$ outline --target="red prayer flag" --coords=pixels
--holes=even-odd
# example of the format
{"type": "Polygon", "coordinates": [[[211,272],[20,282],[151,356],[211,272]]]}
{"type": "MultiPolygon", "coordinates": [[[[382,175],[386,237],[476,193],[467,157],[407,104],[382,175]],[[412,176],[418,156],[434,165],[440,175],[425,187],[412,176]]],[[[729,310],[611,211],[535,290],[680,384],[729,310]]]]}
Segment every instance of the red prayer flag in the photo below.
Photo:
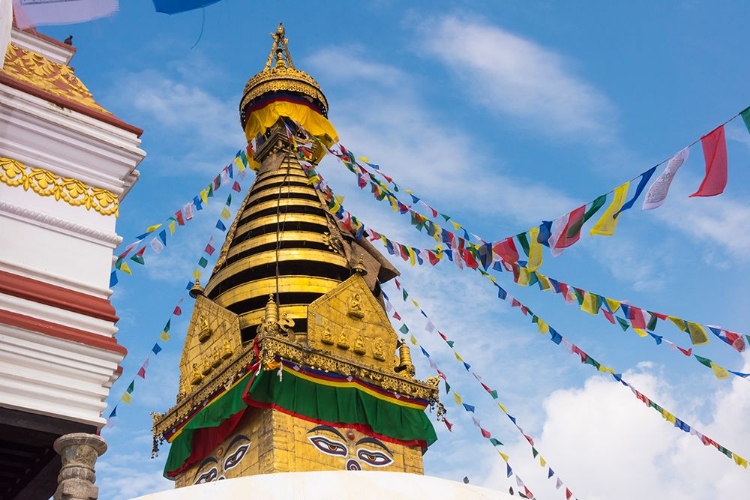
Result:
{"type": "Polygon", "coordinates": [[[401,286],[399,281],[398,279],[394,279],[394,282],[398,290],[401,290],[401,286]]]}
{"type": "Polygon", "coordinates": [[[506,238],[505,240],[497,242],[493,245],[492,249],[494,253],[500,256],[502,260],[508,262],[512,264],[516,263],[519,259],[519,255],[516,247],[514,242],[512,238],[506,238]]]}
{"type": "Polygon", "coordinates": [[[394,312],[393,317],[393,318],[397,320],[401,320],[401,316],[396,312],[394,312]]]}
{"type": "Polygon", "coordinates": [[[705,162],[705,168],[706,174],[702,182],[697,191],[689,197],[698,197],[714,196],[722,193],[726,187],[728,172],[727,174],[728,162],[724,128],[723,124],[710,133],[701,138],[705,162]]]}
{"type": "Polygon", "coordinates": [[[605,317],[610,323],[615,324],[615,319],[613,314],[603,308],[599,310],[603,313],[605,317]]]}
{"type": "Polygon", "coordinates": [[[555,245],[555,248],[568,248],[579,240],[581,232],[583,218],[585,214],[585,210],[586,206],[584,205],[571,212],[568,216],[566,225],[555,245]],[[571,228],[573,228],[572,234],[568,234],[571,232],[571,228]]]}
{"type": "Polygon", "coordinates": [[[240,192],[241,191],[241,187],[238,181],[234,181],[232,188],[232,190],[236,192],[240,192]]]}
{"type": "Polygon", "coordinates": [[[177,210],[179,211],[175,212],[175,216],[179,225],[182,226],[185,224],[183,214],[181,210],[177,210]]]}
{"type": "Polygon", "coordinates": [[[447,428],[450,431],[448,432],[452,432],[452,427],[454,425],[450,423],[447,419],[443,418],[444,423],[447,428]]]}
{"type": "Polygon", "coordinates": [[[685,355],[689,357],[692,356],[692,348],[687,349],[682,348],[679,346],[675,345],[675,347],[685,355]]]}
{"type": "Polygon", "coordinates": [[[439,260],[433,251],[427,250],[428,259],[431,265],[434,266],[438,263],[440,259],[439,260]]]}
{"type": "Polygon", "coordinates": [[[145,368],[143,367],[141,367],[137,373],[137,375],[144,379],[145,379],[145,368]]]}
{"type": "Polygon", "coordinates": [[[173,312],[173,315],[178,316],[182,314],[181,308],[178,306],[176,306],[173,312]]]}
{"type": "Polygon", "coordinates": [[[215,250],[215,249],[211,244],[207,244],[207,245],[205,248],[205,253],[209,254],[207,255],[212,255],[215,250]]]}
{"type": "Polygon", "coordinates": [[[490,432],[485,429],[480,427],[480,429],[481,433],[484,438],[489,439],[491,436],[490,432]]]}
{"type": "Polygon", "coordinates": [[[572,493],[567,487],[566,489],[566,499],[568,500],[572,497],[572,493]]]}
{"type": "Polygon", "coordinates": [[[631,324],[634,328],[646,329],[646,324],[644,316],[642,309],[632,306],[630,306],[629,311],[629,317],[631,324]]]}

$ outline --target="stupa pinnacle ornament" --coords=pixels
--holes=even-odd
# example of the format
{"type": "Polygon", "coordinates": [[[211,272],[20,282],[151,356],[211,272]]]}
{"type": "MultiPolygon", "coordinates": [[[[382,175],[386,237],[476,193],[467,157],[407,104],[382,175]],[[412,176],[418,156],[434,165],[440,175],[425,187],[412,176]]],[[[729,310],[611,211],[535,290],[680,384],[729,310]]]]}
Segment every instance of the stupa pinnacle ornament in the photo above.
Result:
{"type": "Polygon", "coordinates": [[[399,272],[365,239],[342,227],[328,211],[328,204],[309,182],[304,168],[313,168],[326,149],[323,145],[336,139],[336,132],[325,117],[328,105],[319,86],[310,76],[294,67],[282,24],[273,36],[273,45],[264,69],[248,82],[240,107],[242,123],[249,141],[255,146],[256,178],[226,236],[212,274],[204,290],[194,286],[196,301],[180,363],[180,396],[176,405],[154,421],[154,437],[172,442],[164,473],[180,486],[269,472],[329,470],[385,470],[422,473],[422,453],[437,437],[423,409],[437,403],[438,387],[415,379],[408,347],[401,346],[385,312],[379,285],[397,276],[399,272]],[[298,140],[314,143],[312,159],[302,161],[294,143],[298,140]]]}

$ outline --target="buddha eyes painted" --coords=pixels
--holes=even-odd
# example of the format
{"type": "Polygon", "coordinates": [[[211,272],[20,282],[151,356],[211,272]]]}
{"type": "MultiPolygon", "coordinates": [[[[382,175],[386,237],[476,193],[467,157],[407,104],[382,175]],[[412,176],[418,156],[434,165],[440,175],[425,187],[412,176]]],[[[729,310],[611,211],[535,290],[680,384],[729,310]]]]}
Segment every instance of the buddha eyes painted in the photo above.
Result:
{"type": "Polygon", "coordinates": [[[238,465],[243,458],[246,454],[249,448],[249,443],[240,446],[230,455],[226,459],[224,465],[224,470],[226,471],[231,469],[238,465]]]}
{"type": "Polygon", "coordinates": [[[390,465],[393,461],[389,456],[384,453],[377,451],[373,451],[362,448],[357,451],[357,457],[364,462],[372,466],[380,467],[384,467],[390,465]]]}
{"type": "Polygon", "coordinates": [[[333,455],[346,456],[348,453],[348,448],[342,443],[328,439],[320,435],[308,437],[309,439],[318,449],[324,453],[333,455]]]}
{"type": "MultiPolygon", "coordinates": [[[[227,454],[220,472],[218,465],[221,465],[218,459],[212,456],[208,457],[201,462],[197,469],[194,482],[193,484],[201,484],[226,479],[224,475],[226,472],[240,464],[245,457],[250,447],[250,440],[244,435],[238,433],[226,447],[227,454]]],[[[221,456],[221,451],[218,455],[221,456]]]]}
{"type": "Polygon", "coordinates": [[[373,467],[386,467],[393,463],[392,453],[383,442],[372,437],[365,437],[354,442],[354,433],[349,430],[346,437],[336,428],[330,426],[320,425],[308,431],[308,440],[320,451],[328,455],[344,457],[350,457],[343,466],[347,470],[361,470],[360,462],[373,467]],[[371,445],[365,449],[364,445],[371,445]],[[332,437],[340,438],[340,441],[332,437]]]}

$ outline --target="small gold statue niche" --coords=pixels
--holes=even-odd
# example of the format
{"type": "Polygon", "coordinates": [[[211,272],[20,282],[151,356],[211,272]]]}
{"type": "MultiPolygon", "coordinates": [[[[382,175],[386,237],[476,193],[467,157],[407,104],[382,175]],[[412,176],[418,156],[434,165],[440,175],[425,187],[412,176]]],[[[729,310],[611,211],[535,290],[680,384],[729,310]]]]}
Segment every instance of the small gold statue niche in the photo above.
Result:
{"type": "Polygon", "coordinates": [[[335,343],[333,337],[333,332],[332,332],[330,324],[329,325],[326,321],[324,328],[321,338],[321,342],[328,345],[332,345],[335,343]]]}
{"type": "Polygon", "coordinates": [[[356,339],[355,339],[353,351],[357,354],[362,355],[366,354],[366,350],[363,337],[360,333],[360,335],[357,335],[356,339]]]}
{"type": "Polygon", "coordinates": [[[410,351],[410,348],[407,346],[405,341],[401,340],[400,339],[398,348],[399,352],[399,365],[395,369],[396,373],[401,373],[409,377],[413,377],[415,373],[415,368],[412,362],[410,351]]]}
{"type": "Polygon", "coordinates": [[[202,375],[207,375],[211,372],[213,368],[211,358],[207,355],[202,365],[201,370],[202,375]]]}
{"type": "Polygon", "coordinates": [[[198,337],[199,342],[204,343],[210,338],[213,333],[208,319],[203,313],[200,313],[198,317],[199,336],[198,337]]]}
{"type": "Polygon", "coordinates": [[[203,375],[202,375],[197,363],[192,363],[192,370],[191,383],[192,385],[196,385],[200,384],[203,379],[203,375]]]}
{"type": "Polygon", "coordinates": [[[364,318],[364,313],[361,302],[362,300],[361,296],[359,292],[355,292],[348,298],[348,316],[360,319],[364,318]]]}
{"type": "Polygon", "coordinates": [[[350,346],[349,343],[348,337],[345,331],[342,331],[339,337],[337,342],[337,346],[342,349],[349,349],[350,346]]]}
{"type": "Polygon", "coordinates": [[[223,359],[219,350],[218,347],[214,347],[211,354],[212,360],[212,365],[215,369],[216,368],[221,365],[223,359]]]}
{"type": "Polygon", "coordinates": [[[385,357],[384,344],[382,338],[376,338],[373,344],[373,357],[378,360],[385,361],[385,357]]]}
{"type": "Polygon", "coordinates": [[[227,359],[231,358],[233,355],[233,350],[231,345],[229,341],[225,339],[223,345],[222,354],[222,358],[226,360],[227,359]]]}

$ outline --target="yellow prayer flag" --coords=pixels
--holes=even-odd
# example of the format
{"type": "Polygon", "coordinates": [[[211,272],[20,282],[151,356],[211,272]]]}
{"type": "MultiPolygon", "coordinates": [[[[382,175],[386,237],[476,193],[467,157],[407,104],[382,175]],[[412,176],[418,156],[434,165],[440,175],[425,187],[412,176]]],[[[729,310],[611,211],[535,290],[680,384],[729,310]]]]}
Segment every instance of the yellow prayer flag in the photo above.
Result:
{"type": "Polygon", "coordinates": [[[648,335],[646,331],[642,329],[634,327],[633,326],[633,330],[641,337],[645,337],[648,335]]]}
{"type": "Polygon", "coordinates": [[[454,399],[458,405],[462,405],[462,400],[460,396],[454,391],[453,394],[454,399]]]}
{"type": "Polygon", "coordinates": [[[712,362],[711,363],[711,368],[717,378],[717,379],[722,380],[729,378],[730,375],[728,371],[722,367],[712,362]]]}
{"type": "Polygon", "coordinates": [[[162,331],[162,332],[160,335],[160,339],[166,342],[170,340],[171,339],[171,335],[166,331],[162,331]]]}
{"type": "Polygon", "coordinates": [[[415,307],[419,308],[419,307],[418,303],[414,300],[412,298],[412,302],[415,307]]]}
{"type": "Polygon", "coordinates": [[[605,373],[607,373],[614,374],[614,370],[611,368],[607,367],[603,365],[601,365],[598,367],[598,371],[605,373]]]}
{"type": "Polygon", "coordinates": [[[539,233],[539,227],[535,227],[528,231],[529,247],[529,251],[527,267],[530,271],[536,271],[541,266],[543,259],[542,245],[537,241],[539,233]]]}
{"type": "Polygon", "coordinates": [[[206,189],[200,191],[200,197],[204,204],[207,204],[208,202],[208,190],[206,189]]]}
{"type": "Polygon", "coordinates": [[[358,159],[366,163],[370,163],[370,161],[368,157],[359,156],[358,159]]]}
{"type": "Polygon", "coordinates": [[[669,412],[663,409],[662,414],[663,418],[669,422],[673,424],[677,423],[676,422],[676,417],[672,414],[669,412]]]}
{"type": "Polygon", "coordinates": [[[245,169],[246,168],[244,164],[239,157],[234,158],[234,162],[240,172],[243,172],[245,169]]]}
{"type": "Polygon", "coordinates": [[[668,318],[680,331],[685,332],[686,330],[686,325],[685,321],[679,318],[671,316],[668,316],[668,318]]]}
{"type": "Polygon", "coordinates": [[[584,291],[583,301],[581,305],[581,310],[591,315],[596,315],[597,311],[597,299],[595,295],[587,291],[584,291]]]}
{"type": "Polygon", "coordinates": [[[540,334],[545,334],[549,332],[549,325],[540,318],[537,317],[537,322],[538,330],[540,334]]]}
{"type": "Polygon", "coordinates": [[[745,468],[746,470],[748,467],[748,461],[735,453],[733,453],[733,458],[736,464],[745,468]]]}
{"type": "Polygon", "coordinates": [[[454,350],[454,354],[456,358],[458,361],[463,363],[464,362],[460,355],[455,351],[454,350]]]}
{"type": "Polygon", "coordinates": [[[709,339],[705,331],[701,325],[693,322],[688,321],[687,324],[689,334],[693,345],[701,345],[709,343],[709,339]]]}
{"type": "Polygon", "coordinates": [[[625,202],[629,188],[630,182],[626,182],[614,190],[614,194],[613,201],[602,216],[592,228],[589,233],[593,236],[597,234],[607,236],[613,236],[618,221],[614,216],[622,207],[625,202]]]}
{"type": "Polygon", "coordinates": [[[193,278],[198,279],[200,278],[201,274],[202,274],[200,270],[196,268],[193,273],[193,278]]]}
{"type": "Polygon", "coordinates": [[[129,267],[127,263],[123,261],[121,264],[120,269],[122,271],[130,275],[132,275],[132,272],[129,267]]]}
{"type": "Polygon", "coordinates": [[[546,466],[546,462],[542,456],[540,454],[540,460],[539,460],[541,468],[546,466]]]}
{"type": "Polygon", "coordinates": [[[414,336],[413,333],[410,337],[410,341],[414,346],[418,346],[418,344],[417,340],[414,336]]]}
{"type": "Polygon", "coordinates": [[[620,307],[620,302],[616,300],[608,298],[604,298],[610,308],[612,313],[615,313],[620,307]]]}
{"type": "Polygon", "coordinates": [[[497,403],[500,408],[503,412],[507,414],[507,410],[501,403],[497,403]]]}
{"type": "Polygon", "coordinates": [[[549,290],[551,287],[551,285],[547,277],[537,272],[536,275],[543,291],[549,290]]]}
{"type": "Polygon", "coordinates": [[[132,398],[131,394],[127,393],[124,393],[121,398],[121,400],[125,403],[129,405],[131,403],[132,399],[132,398]]]}
{"type": "Polygon", "coordinates": [[[409,259],[410,264],[412,267],[416,265],[416,255],[414,251],[409,247],[403,247],[406,248],[409,259]]]}
{"type": "Polygon", "coordinates": [[[155,225],[150,226],[146,229],[146,233],[151,233],[163,225],[161,224],[157,224],[155,225]]]}
{"type": "Polygon", "coordinates": [[[222,210],[221,214],[221,217],[227,219],[231,217],[231,213],[229,209],[225,206],[222,210]]]}
{"type": "Polygon", "coordinates": [[[518,284],[522,286],[528,286],[530,278],[530,274],[528,269],[524,267],[519,267],[519,272],[518,276],[517,283],[518,284]]]}
{"type": "Polygon", "coordinates": [[[462,226],[454,221],[451,220],[450,222],[452,226],[453,226],[456,231],[460,230],[462,227],[462,226]]]}
{"type": "Polygon", "coordinates": [[[498,452],[505,462],[507,463],[509,459],[509,456],[501,452],[498,452]]]}
{"type": "Polygon", "coordinates": [[[175,231],[176,224],[173,220],[169,223],[169,227],[170,235],[173,235],[175,231]]]}

